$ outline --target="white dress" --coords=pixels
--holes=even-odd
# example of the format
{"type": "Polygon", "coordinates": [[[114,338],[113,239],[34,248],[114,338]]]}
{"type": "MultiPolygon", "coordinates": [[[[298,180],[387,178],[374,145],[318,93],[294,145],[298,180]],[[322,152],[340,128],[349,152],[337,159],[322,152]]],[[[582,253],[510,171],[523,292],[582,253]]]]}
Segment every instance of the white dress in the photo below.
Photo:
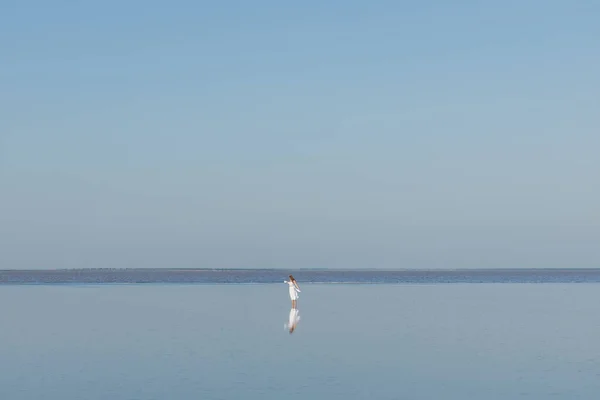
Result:
{"type": "Polygon", "coordinates": [[[293,282],[289,281],[283,281],[289,285],[289,295],[292,301],[294,301],[298,299],[299,295],[298,296],[299,289],[297,289],[293,282]]]}

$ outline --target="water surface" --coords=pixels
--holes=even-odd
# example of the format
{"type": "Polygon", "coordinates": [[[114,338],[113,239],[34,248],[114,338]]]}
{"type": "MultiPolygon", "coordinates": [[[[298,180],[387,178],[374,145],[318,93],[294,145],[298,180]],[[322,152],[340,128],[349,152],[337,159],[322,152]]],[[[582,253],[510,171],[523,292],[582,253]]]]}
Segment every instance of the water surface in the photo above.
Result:
{"type": "Polygon", "coordinates": [[[291,273],[300,281],[312,283],[348,283],[363,284],[400,283],[576,283],[590,282],[600,283],[600,269],[567,268],[563,269],[473,269],[443,270],[381,270],[373,269],[357,270],[307,269],[293,270],[267,269],[187,269],[161,268],[159,269],[75,269],[53,270],[0,270],[0,284],[64,284],[83,283],[87,284],[116,283],[185,283],[224,284],[279,283],[291,273]]]}
{"type": "Polygon", "coordinates": [[[301,284],[302,291],[298,306],[301,319],[293,335],[284,328],[291,308],[285,283],[248,285],[81,285],[7,286],[1,287],[2,321],[0,332],[0,398],[8,400],[151,399],[375,399],[600,399],[600,286],[596,284],[543,284],[363,285],[301,284]]]}

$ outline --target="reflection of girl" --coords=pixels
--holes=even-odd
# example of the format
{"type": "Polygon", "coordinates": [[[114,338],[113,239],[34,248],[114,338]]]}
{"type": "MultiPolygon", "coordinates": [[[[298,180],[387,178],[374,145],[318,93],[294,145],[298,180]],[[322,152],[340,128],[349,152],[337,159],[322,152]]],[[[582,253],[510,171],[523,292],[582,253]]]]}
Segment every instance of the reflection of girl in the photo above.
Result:
{"type": "Polygon", "coordinates": [[[289,330],[289,332],[291,335],[294,331],[300,319],[299,312],[299,310],[293,307],[290,311],[288,323],[284,326],[289,330]]]}
{"type": "Polygon", "coordinates": [[[289,286],[289,295],[292,302],[292,308],[295,309],[296,307],[296,302],[299,296],[298,294],[300,291],[299,287],[295,279],[292,275],[289,275],[289,281],[284,281],[285,284],[286,282],[289,286]]]}

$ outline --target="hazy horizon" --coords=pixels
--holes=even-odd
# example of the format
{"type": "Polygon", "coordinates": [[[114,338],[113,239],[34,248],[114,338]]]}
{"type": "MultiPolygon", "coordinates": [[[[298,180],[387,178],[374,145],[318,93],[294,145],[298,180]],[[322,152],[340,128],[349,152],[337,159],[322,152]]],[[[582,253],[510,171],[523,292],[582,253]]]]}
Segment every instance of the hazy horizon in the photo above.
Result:
{"type": "Polygon", "coordinates": [[[600,96],[599,5],[554,1],[506,2],[484,6],[470,2],[315,2],[285,4],[269,1],[211,4],[191,1],[76,4],[34,1],[2,6],[0,20],[0,269],[145,268],[342,268],[346,269],[579,268],[600,267],[600,96]]]}
{"type": "Polygon", "coordinates": [[[85,267],[63,268],[46,268],[42,267],[34,268],[0,268],[0,271],[14,271],[18,272],[33,271],[45,272],[58,271],[99,270],[138,270],[161,271],[165,270],[178,271],[281,271],[288,274],[297,271],[309,271],[352,272],[367,271],[378,272],[444,272],[471,271],[475,272],[482,271],[520,271],[524,272],[529,271],[591,271],[600,270],[600,267],[496,267],[448,268],[395,268],[391,267],[387,268],[363,267],[345,268],[309,267],[300,267],[291,269],[284,267],[233,267],[229,268],[209,267],[145,267],[85,267]]]}

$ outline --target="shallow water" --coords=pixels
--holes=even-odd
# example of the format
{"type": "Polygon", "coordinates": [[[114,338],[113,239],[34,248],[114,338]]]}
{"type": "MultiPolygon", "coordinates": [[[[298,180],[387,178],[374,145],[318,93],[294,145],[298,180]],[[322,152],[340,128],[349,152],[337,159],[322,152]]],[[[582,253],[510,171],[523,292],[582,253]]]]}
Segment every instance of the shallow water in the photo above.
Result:
{"type": "Polygon", "coordinates": [[[0,330],[0,398],[4,400],[147,399],[301,399],[516,399],[600,399],[600,286],[596,284],[547,284],[355,285],[303,284],[298,307],[301,319],[293,335],[285,329],[290,309],[286,284],[255,285],[94,285],[5,286],[0,289],[2,324],[0,330]]]}

